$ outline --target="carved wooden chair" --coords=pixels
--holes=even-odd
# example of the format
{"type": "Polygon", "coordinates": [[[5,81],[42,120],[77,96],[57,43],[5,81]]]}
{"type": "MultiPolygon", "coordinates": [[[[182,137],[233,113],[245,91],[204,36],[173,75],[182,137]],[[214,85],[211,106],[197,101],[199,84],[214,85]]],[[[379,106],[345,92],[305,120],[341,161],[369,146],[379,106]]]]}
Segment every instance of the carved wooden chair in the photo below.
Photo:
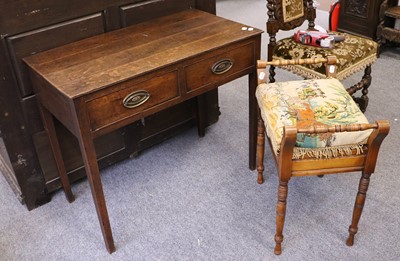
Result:
{"type": "Polygon", "coordinates": [[[362,172],[351,224],[349,228],[349,236],[346,243],[348,247],[352,245],[362,211],[369,183],[370,176],[374,171],[380,146],[389,131],[389,121],[381,120],[370,124],[357,105],[340,82],[333,78],[304,80],[285,82],[266,83],[266,65],[275,66],[326,63],[326,71],[328,76],[334,76],[336,69],[334,65],[336,57],[323,58],[290,60],[259,61],[258,66],[259,84],[256,91],[256,95],[259,108],[257,147],[257,161],[258,183],[262,184],[264,167],[263,163],[265,140],[265,130],[273,153],[279,177],[278,199],[276,219],[275,254],[281,254],[281,244],[283,240],[283,231],[286,209],[286,203],[288,192],[288,184],[291,178],[314,175],[335,174],[358,171],[362,172]]]}
{"type": "MultiPolygon", "coordinates": [[[[314,30],[315,25],[316,11],[313,5],[313,0],[267,0],[268,17],[267,26],[267,31],[269,35],[268,54],[268,61],[275,59],[293,59],[297,58],[302,59],[311,58],[326,57],[330,55],[338,57],[337,72],[336,78],[340,80],[346,78],[354,73],[364,69],[364,74],[361,81],[346,89],[349,93],[358,104],[363,113],[366,109],[368,104],[368,88],[371,83],[371,64],[376,60],[377,54],[377,44],[371,40],[346,33],[335,33],[345,35],[345,41],[336,43],[333,49],[315,47],[301,44],[294,41],[292,37],[286,38],[279,41],[276,40],[276,34],[281,30],[292,30],[302,25],[308,19],[308,30],[314,30]],[[358,90],[362,90],[362,94],[359,98],[354,95],[358,90]]],[[[304,64],[302,65],[290,65],[282,68],[293,72],[307,79],[314,78],[325,78],[324,66],[320,64],[304,64]]],[[[275,67],[271,65],[269,77],[270,82],[274,82],[275,71],[275,67]]]]}

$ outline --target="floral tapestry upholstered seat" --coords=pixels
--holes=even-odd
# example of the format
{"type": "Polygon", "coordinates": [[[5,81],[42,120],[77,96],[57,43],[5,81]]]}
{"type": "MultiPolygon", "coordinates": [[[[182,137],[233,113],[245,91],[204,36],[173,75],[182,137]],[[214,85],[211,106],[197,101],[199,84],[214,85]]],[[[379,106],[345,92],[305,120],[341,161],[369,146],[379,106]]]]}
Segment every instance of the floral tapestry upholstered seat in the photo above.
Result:
{"type": "MultiPolygon", "coordinates": [[[[283,126],[293,126],[305,128],[315,126],[330,126],[344,124],[368,123],[368,121],[341,83],[336,79],[327,79],[323,80],[313,80],[293,81],[265,84],[261,84],[257,87],[256,96],[259,103],[259,108],[275,153],[279,154],[283,131],[283,126]]],[[[364,131],[345,133],[341,132],[337,133],[308,134],[298,133],[294,151],[293,158],[303,158],[306,156],[316,158],[332,158],[337,155],[351,155],[354,150],[361,152],[372,130],[366,130],[364,131]]]]}
{"type": "MultiPolygon", "coordinates": [[[[344,33],[335,32],[335,34],[342,35],[346,38],[344,41],[335,43],[333,48],[321,48],[298,43],[291,37],[283,39],[277,42],[273,52],[273,59],[301,59],[325,57],[332,55],[336,56],[338,60],[337,65],[337,73],[336,78],[340,80],[344,79],[356,72],[361,70],[372,64],[377,59],[377,43],[368,39],[344,33]]],[[[315,65],[303,65],[287,66],[286,69],[306,78],[325,78],[325,67],[322,63],[315,65]]]]}

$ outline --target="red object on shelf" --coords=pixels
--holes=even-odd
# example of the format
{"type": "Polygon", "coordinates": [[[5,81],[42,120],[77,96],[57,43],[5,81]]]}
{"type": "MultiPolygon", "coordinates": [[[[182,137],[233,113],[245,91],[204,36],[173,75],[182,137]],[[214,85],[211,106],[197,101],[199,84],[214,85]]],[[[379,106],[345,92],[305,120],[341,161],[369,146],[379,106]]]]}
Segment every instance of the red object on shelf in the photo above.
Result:
{"type": "Polygon", "coordinates": [[[331,31],[335,31],[337,30],[338,22],[339,15],[340,5],[339,1],[336,2],[330,5],[329,25],[329,30],[331,31]]]}

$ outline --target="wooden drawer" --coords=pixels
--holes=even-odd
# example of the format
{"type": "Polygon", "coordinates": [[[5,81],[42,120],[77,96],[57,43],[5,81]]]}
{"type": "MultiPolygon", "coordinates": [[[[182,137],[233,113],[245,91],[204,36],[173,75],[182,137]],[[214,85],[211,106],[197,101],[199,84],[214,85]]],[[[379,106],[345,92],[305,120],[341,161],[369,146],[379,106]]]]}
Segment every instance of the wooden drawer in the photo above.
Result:
{"type": "Polygon", "coordinates": [[[91,100],[87,101],[87,108],[90,119],[91,130],[96,131],[100,129],[117,123],[121,121],[132,121],[137,120],[134,116],[145,111],[150,110],[155,107],[177,97],[180,95],[178,81],[178,75],[177,71],[173,71],[136,84],[137,81],[133,80],[121,83],[114,87],[113,90],[117,89],[117,91],[102,95],[91,100]]]}
{"type": "Polygon", "coordinates": [[[254,42],[250,42],[250,43],[201,61],[190,65],[185,68],[186,84],[187,92],[191,92],[203,87],[217,83],[222,84],[224,79],[254,66],[255,57],[254,42]]]}

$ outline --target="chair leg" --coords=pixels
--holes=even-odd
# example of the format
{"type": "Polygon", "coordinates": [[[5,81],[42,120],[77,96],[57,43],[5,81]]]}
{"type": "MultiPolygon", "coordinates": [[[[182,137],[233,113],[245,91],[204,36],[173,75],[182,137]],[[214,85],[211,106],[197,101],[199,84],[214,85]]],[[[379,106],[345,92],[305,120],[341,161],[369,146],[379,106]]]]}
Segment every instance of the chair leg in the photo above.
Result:
{"type": "Polygon", "coordinates": [[[362,89],[362,96],[357,98],[353,97],[354,101],[359,105],[361,112],[365,112],[368,105],[369,100],[368,95],[368,89],[370,85],[372,80],[371,73],[371,65],[370,65],[365,68],[363,77],[362,78],[360,82],[347,89],[348,93],[351,95],[358,91],[362,89]]]}
{"type": "Polygon", "coordinates": [[[362,92],[362,96],[359,98],[363,101],[358,104],[360,104],[360,108],[362,112],[365,112],[368,105],[369,100],[368,95],[368,89],[370,85],[372,80],[371,73],[371,65],[370,65],[365,68],[365,72],[363,77],[362,80],[364,84],[363,87],[362,92]]]}
{"type": "Polygon", "coordinates": [[[269,81],[270,83],[274,83],[275,82],[275,78],[274,78],[276,74],[275,71],[275,66],[272,66],[272,64],[269,68],[269,81]]]}
{"type": "Polygon", "coordinates": [[[353,245],[354,241],[354,237],[358,230],[358,223],[360,219],[365,201],[370,179],[371,174],[365,174],[363,173],[361,178],[360,180],[359,187],[356,199],[352,218],[352,222],[349,228],[349,236],[346,242],[346,245],[351,246],[353,245]]]}
{"type": "Polygon", "coordinates": [[[262,184],[264,180],[263,178],[264,164],[263,164],[265,148],[265,128],[264,123],[260,115],[258,118],[257,141],[257,164],[258,178],[257,180],[258,184],[262,184]]]}
{"type": "Polygon", "coordinates": [[[280,181],[278,191],[278,201],[276,211],[276,232],[275,239],[276,245],[274,251],[275,255],[280,255],[282,251],[281,248],[281,244],[283,240],[283,229],[285,220],[286,208],[286,203],[288,191],[288,182],[286,181],[280,181]]]}

